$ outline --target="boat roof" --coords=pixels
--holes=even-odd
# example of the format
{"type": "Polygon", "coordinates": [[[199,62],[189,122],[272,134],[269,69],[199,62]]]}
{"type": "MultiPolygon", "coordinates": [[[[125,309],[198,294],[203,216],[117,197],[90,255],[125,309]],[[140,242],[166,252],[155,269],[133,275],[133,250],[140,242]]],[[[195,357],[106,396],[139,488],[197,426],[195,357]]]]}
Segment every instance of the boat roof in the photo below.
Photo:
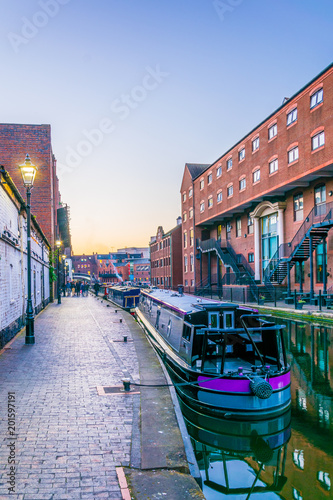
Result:
{"type": "Polygon", "coordinates": [[[171,309],[175,309],[185,314],[188,314],[192,312],[197,312],[200,310],[216,310],[216,308],[223,309],[234,309],[239,308],[237,304],[219,301],[211,299],[203,299],[193,295],[187,294],[181,295],[171,290],[163,289],[154,289],[148,290],[142,290],[141,293],[150,297],[159,302],[168,305],[171,309]]]}

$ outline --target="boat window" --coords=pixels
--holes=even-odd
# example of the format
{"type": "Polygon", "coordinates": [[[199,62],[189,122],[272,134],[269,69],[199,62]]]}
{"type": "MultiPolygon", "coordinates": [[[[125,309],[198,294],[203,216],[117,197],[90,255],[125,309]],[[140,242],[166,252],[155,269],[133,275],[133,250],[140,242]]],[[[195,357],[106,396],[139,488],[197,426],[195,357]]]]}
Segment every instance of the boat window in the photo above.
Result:
{"type": "Polygon", "coordinates": [[[190,341],[191,335],[191,326],[190,324],[184,323],[182,336],[184,340],[190,341]]]}
{"type": "Polygon", "coordinates": [[[218,312],[209,312],[208,315],[208,327],[216,329],[219,328],[219,316],[218,312]]]}
{"type": "Polygon", "coordinates": [[[155,327],[156,328],[158,329],[159,327],[159,320],[161,312],[160,308],[159,310],[157,310],[156,320],[155,327]]]}
{"type": "Polygon", "coordinates": [[[171,333],[172,322],[170,318],[168,323],[167,330],[167,336],[169,337],[171,333]]]}
{"type": "Polygon", "coordinates": [[[234,328],[234,313],[232,312],[224,312],[224,328],[226,329],[230,329],[234,328]]]}

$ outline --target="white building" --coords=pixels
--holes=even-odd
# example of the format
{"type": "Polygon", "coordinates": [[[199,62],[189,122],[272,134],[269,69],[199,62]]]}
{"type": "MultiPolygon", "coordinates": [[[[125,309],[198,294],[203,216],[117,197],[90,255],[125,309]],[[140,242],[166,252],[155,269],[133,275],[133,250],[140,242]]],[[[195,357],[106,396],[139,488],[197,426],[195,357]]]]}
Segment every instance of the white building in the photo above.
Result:
{"type": "MultiPolygon", "coordinates": [[[[0,168],[0,349],[24,326],[27,303],[27,234],[26,205],[20,194],[8,173],[0,168]]],[[[33,309],[36,315],[50,301],[49,268],[49,258],[50,246],[39,225],[34,217],[32,217],[31,228],[31,289],[33,309]]]]}

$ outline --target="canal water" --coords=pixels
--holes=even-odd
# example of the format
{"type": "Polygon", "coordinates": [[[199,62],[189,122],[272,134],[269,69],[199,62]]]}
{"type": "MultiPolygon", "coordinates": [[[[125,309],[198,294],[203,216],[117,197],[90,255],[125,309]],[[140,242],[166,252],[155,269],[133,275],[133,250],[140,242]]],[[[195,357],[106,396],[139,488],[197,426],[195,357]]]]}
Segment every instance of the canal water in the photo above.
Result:
{"type": "Polygon", "coordinates": [[[333,499],[333,388],[332,384],[333,366],[333,328],[323,324],[286,320],[277,317],[275,322],[285,324],[285,339],[291,371],[292,406],[289,412],[272,420],[260,422],[250,422],[224,421],[198,414],[182,404],[182,409],[201,473],[203,491],[207,500],[231,499],[236,500],[271,500],[275,499],[298,500],[310,500],[333,499]]]}

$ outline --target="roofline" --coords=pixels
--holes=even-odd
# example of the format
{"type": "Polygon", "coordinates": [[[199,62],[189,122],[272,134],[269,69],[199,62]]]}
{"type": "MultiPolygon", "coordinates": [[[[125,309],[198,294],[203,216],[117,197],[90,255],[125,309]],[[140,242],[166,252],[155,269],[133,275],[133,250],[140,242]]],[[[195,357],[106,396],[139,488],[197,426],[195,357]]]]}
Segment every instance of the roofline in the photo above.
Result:
{"type": "Polygon", "coordinates": [[[276,109],[256,126],[248,132],[238,141],[230,148],[218,158],[213,162],[200,174],[194,180],[205,172],[225,156],[250,135],[267,121],[282,109],[288,105],[289,106],[291,101],[295,98],[324,74],[328,71],[333,68],[333,63],[330,64],[316,76],[293,95],[285,102],[276,109]]]}

